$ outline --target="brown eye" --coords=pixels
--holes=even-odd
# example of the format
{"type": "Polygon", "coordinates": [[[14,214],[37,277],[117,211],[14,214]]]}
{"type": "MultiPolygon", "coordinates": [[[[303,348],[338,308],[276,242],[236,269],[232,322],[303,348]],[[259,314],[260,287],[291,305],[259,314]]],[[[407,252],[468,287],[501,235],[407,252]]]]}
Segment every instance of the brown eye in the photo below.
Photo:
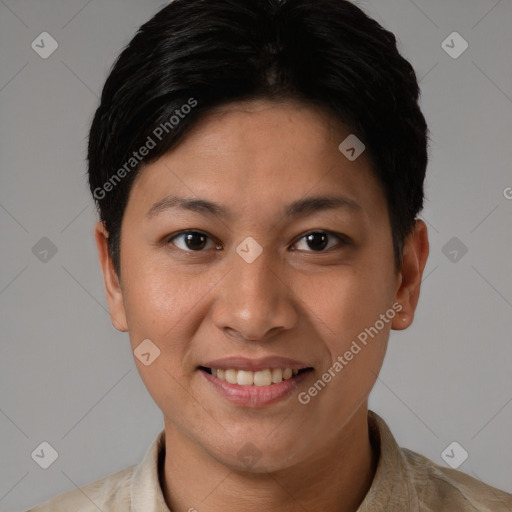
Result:
{"type": "Polygon", "coordinates": [[[178,234],[171,238],[168,242],[173,244],[180,249],[190,252],[200,252],[207,247],[208,243],[213,244],[213,242],[208,235],[198,231],[187,231],[178,234]]]}
{"type": "Polygon", "coordinates": [[[300,244],[303,240],[305,243],[307,248],[301,247],[303,248],[298,247],[298,250],[304,250],[307,252],[326,252],[326,246],[329,250],[333,245],[331,243],[331,239],[336,240],[342,244],[345,242],[341,237],[330,232],[324,231],[314,231],[309,233],[308,233],[300,238],[296,245],[300,244]]]}
{"type": "Polygon", "coordinates": [[[312,233],[306,236],[305,239],[309,247],[316,251],[319,250],[319,251],[323,250],[327,246],[329,237],[326,233],[316,232],[317,233],[312,233]]]}

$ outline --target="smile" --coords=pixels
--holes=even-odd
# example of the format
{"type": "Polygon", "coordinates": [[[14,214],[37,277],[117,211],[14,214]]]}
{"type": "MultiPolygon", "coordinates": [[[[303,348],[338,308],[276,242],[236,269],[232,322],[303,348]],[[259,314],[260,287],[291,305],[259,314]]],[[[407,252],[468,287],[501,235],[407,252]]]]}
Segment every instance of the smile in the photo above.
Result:
{"type": "MultiPolygon", "coordinates": [[[[304,365],[300,368],[292,368],[288,366],[278,367],[279,362],[275,360],[276,367],[271,363],[268,368],[264,363],[245,361],[236,365],[234,361],[223,360],[222,363],[217,361],[217,365],[223,364],[225,368],[219,368],[214,365],[198,367],[199,374],[204,377],[208,386],[216,393],[235,406],[247,408],[257,408],[269,406],[291,398],[303,381],[311,375],[314,369],[304,365]],[[245,366],[245,369],[238,369],[231,366],[245,366]],[[253,369],[249,369],[252,365],[253,369]]],[[[296,362],[294,366],[300,366],[296,362]]]]}
{"type": "Polygon", "coordinates": [[[242,386],[257,386],[259,387],[275,385],[292,378],[312,368],[295,369],[289,368],[270,368],[257,371],[230,369],[218,369],[214,368],[200,367],[200,369],[213,376],[230,384],[236,384],[242,386]]]}

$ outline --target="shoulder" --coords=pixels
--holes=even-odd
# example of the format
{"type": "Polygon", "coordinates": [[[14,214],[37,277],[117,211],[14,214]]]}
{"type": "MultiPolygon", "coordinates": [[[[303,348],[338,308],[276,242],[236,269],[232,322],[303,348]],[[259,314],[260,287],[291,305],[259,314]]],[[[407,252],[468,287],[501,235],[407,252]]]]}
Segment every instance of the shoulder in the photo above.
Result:
{"type": "Polygon", "coordinates": [[[117,512],[130,511],[131,501],[131,484],[132,476],[136,466],[132,466],[81,487],[58,495],[48,500],[41,503],[27,512],[96,512],[100,510],[103,512],[117,512]]]}
{"type": "Polygon", "coordinates": [[[512,512],[512,495],[489,485],[461,471],[441,466],[424,456],[405,448],[401,448],[402,453],[406,460],[414,479],[414,483],[422,511],[427,512],[454,511],[452,510],[478,512],[512,512]]]}
{"type": "Polygon", "coordinates": [[[164,429],[155,436],[141,462],[76,489],[60,494],[40,504],[26,512],[99,512],[129,512],[133,510],[167,510],[165,502],[159,482],[159,471],[165,455],[165,442],[164,429]]]}

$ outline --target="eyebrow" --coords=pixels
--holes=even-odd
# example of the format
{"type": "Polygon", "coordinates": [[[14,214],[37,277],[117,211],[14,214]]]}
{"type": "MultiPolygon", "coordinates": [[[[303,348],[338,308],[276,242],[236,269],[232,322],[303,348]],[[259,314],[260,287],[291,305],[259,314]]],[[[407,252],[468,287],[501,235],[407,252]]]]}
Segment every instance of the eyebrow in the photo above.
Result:
{"type": "MultiPolygon", "coordinates": [[[[345,209],[353,213],[361,213],[363,209],[355,200],[345,196],[319,196],[309,197],[297,200],[286,206],[284,216],[290,218],[297,218],[306,216],[321,211],[336,209],[345,209]]],[[[170,209],[177,208],[195,212],[216,217],[220,219],[230,219],[234,216],[224,207],[208,200],[196,198],[185,198],[174,196],[167,196],[153,204],[144,217],[150,219],[170,209]]]]}

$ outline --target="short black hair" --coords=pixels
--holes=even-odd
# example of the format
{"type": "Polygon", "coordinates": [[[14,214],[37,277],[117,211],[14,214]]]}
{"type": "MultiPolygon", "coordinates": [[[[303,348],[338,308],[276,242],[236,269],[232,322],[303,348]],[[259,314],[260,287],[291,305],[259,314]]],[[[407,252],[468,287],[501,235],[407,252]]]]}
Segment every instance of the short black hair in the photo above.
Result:
{"type": "Polygon", "coordinates": [[[396,268],[401,268],[404,240],[413,228],[424,199],[423,185],[427,163],[428,128],[418,103],[420,91],[413,67],[398,51],[396,37],[348,0],[173,0],[142,26],[115,62],[107,79],[91,126],[88,148],[88,168],[90,188],[109,236],[108,246],[116,271],[120,276],[120,235],[122,219],[133,181],[141,167],[166,153],[211,109],[230,103],[254,99],[295,100],[324,108],[342,122],[364,143],[372,163],[372,170],[385,190],[390,219],[396,268]]]}

